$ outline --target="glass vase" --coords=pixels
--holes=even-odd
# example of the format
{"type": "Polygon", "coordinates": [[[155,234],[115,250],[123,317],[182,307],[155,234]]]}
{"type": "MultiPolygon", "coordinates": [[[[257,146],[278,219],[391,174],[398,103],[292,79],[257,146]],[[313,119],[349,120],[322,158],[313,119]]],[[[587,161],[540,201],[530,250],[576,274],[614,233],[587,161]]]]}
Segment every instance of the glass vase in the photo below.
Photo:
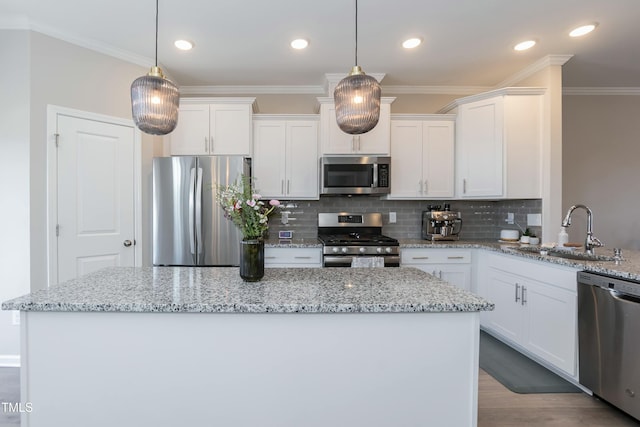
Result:
{"type": "Polygon", "coordinates": [[[240,264],[239,268],[241,277],[244,281],[251,282],[259,281],[264,275],[264,241],[261,239],[247,239],[241,241],[240,256],[240,264]]]}

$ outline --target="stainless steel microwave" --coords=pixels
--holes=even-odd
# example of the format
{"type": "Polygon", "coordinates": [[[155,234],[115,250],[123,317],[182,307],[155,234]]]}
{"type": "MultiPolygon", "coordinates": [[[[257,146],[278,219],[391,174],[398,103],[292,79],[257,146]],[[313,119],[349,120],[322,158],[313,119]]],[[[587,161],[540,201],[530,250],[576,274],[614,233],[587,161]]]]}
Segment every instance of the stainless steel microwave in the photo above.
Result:
{"type": "Polygon", "coordinates": [[[322,157],[321,162],[321,194],[344,195],[354,194],[375,195],[388,194],[390,190],[390,157],[322,157]]]}

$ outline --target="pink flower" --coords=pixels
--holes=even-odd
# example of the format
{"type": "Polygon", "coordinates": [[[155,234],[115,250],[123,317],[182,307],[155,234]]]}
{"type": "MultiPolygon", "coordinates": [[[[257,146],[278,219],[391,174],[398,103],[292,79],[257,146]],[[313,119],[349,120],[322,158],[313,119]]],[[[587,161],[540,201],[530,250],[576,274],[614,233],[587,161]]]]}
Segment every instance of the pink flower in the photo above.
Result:
{"type": "Polygon", "coordinates": [[[246,204],[251,207],[254,207],[256,205],[256,201],[252,199],[253,200],[247,200],[246,204]]]}
{"type": "Polygon", "coordinates": [[[262,198],[263,197],[259,194],[256,193],[252,195],[252,197],[254,200],[258,200],[262,198]]]}
{"type": "Polygon", "coordinates": [[[241,209],[241,205],[240,201],[236,201],[236,202],[233,207],[235,210],[239,210],[241,209]]]}
{"type": "Polygon", "coordinates": [[[269,203],[270,205],[275,207],[280,206],[280,202],[278,200],[274,199],[270,200],[269,203]]]}

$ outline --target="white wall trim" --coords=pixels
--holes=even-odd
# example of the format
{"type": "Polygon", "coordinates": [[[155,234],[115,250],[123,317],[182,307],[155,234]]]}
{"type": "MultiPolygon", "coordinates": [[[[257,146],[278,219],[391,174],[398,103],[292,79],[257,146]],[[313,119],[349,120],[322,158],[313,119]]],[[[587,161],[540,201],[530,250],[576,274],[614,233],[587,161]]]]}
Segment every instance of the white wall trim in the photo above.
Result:
{"type": "Polygon", "coordinates": [[[0,367],[20,367],[20,355],[0,355],[0,367]]]}
{"type": "Polygon", "coordinates": [[[462,95],[470,95],[488,91],[494,89],[493,87],[483,86],[423,86],[401,85],[382,85],[382,90],[383,94],[439,94],[462,95]]]}
{"type": "Polygon", "coordinates": [[[180,86],[180,91],[181,95],[234,95],[245,94],[249,95],[262,94],[311,94],[320,95],[326,93],[321,85],[266,85],[262,86],[258,85],[220,85],[218,86],[180,86]]]}
{"type": "Polygon", "coordinates": [[[132,128],[134,132],[134,208],[135,212],[134,227],[134,239],[137,243],[134,248],[135,254],[135,267],[142,267],[142,199],[141,195],[142,187],[142,177],[141,171],[142,163],[141,142],[142,138],[140,130],[136,128],[132,120],[52,105],[47,105],[47,231],[47,288],[56,282],[57,272],[57,239],[55,233],[57,221],[57,156],[55,142],[55,135],[57,131],[57,116],[67,116],[103,122],[132,128]]]}
{"type": "Polygon", "coordinates": [[[439,120],[448,121],[455,121],[457,115],[453,114],[409,114],[405,113],[401,114],[395,114],[391,113],[391,120],[402,120],[425,121],[441,121],[439,120]]]}
{"type": "Polygon", "coordinates": [[[612,95],[616,96],[625,95],[637,96],[640,95],[640,87],[563,87],[563,95],[612,95]]]}
{"type": "Polygon", "coordinates": [[[544,57],[518,72],[499,83],[495,88],[500,88],[513,85],[550,66],[554,65],[558,65],[562,66],[574,56],[573,54],[568,54],[564,55],[548,55],[544,57]]]}

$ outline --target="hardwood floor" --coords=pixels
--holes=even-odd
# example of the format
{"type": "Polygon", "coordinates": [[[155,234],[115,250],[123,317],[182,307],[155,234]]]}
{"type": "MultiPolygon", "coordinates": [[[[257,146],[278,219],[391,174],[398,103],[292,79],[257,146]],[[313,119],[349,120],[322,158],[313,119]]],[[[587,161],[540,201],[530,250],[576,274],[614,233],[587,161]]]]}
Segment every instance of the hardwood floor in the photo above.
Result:
{"type": "Polygon", "coordinates": [[[488,374],[481,369],[479,376],[478,427],[499,427],[524,426],[547,427],[615,427],[639,426],[640,422],[603,402],[586,394],[581,393],[537,394],[519,394],[512,392],[488,374]]]}

